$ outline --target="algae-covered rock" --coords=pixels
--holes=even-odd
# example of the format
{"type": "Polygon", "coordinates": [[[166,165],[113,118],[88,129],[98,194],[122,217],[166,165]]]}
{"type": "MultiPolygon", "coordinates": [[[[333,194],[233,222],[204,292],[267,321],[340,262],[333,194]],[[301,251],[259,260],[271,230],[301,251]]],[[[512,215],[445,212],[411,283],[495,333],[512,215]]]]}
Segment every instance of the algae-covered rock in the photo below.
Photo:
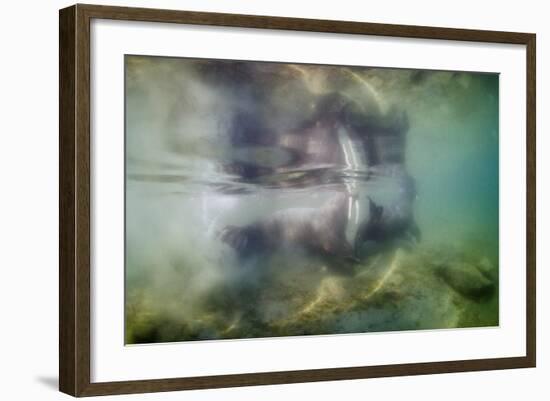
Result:
{"type": "Polygon", "coordinates": [[[495,283],[475,265],[467,262],[457,261],[452,263],[441,266],[437,269],[437,274],[452,288],[463,296],[476,300],[480,300],[491,296],[495,290],[495,283]]]}

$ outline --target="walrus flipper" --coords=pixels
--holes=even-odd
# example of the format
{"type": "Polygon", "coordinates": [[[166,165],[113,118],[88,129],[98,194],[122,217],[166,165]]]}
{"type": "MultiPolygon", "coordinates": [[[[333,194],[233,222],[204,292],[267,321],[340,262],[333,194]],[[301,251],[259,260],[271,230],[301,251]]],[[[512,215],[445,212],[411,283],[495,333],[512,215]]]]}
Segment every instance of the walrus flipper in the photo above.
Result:
{"type": "Polygon", "coordinates": [[[365,221],[360,225],[355,239],[354,248],[354,257],[361,259],[361,250],[366,241],[375,241],[379,240],[381,229],[381,225],[384,208],[378,205],[368,196],[369,206],[369,219],[365,221]]]}
{"type": "Polygon", "coordinates": [[[369,209],[370,217],[369,221],[372,225],[372,222],[378,222],[381,220],[383,212],[383,207],[378,205],[369,197],[368,196],[369,204],[369,209]]]}

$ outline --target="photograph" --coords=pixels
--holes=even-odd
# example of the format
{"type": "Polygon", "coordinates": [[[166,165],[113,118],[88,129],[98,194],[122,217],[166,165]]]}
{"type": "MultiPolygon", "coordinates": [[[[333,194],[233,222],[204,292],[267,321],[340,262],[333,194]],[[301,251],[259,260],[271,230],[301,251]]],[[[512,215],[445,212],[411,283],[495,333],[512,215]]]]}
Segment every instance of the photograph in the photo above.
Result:
{"type": "Polygon", "coordinates": [[[270,337],[332,335],[423,330],[464,329],[499,326],[499,73],[401,68],[173,57],[126,54],[124,58],[125,102],[124,163],[125,345],[213,340],[238,340],[270,337]]]}
{"type": "MultiPolygon", "coordinates": [[[[369,378],[368,394],[387,395],[386,377],[396,384],[409,382],[421,390],[400,388],[394,395],[424,394],[424,379],[405,380],[405,376],[433,375],[434,389],[460,388],[456,399],[472,399],[472,389],[522,398],[524,388],[536,388],[531,369],[537,367],[537,293],[536,200],[537,62],[537,28],[509,9],[509,19],[474,20],[447,13],[414,21],[414,10],[394,8],[383,19],[340,4],[329,14],[294,3],[286,10],[220,7],[180,9],[77,4],[59,9],[57,64],[58,81],[58,249],[58,319],[48,319],[58,325],[58,391],[77,397],[258,386],[289,385],[312,392],[300,383],[331,382],[345,393],[365,394],[350,382],[369,378]],[[505,370],[523,370],[521,385],[504,379],[505,370]],[[450,385],[445,381],[460,379],[467,371],[468,385],[450,385]]],[[[18,119],[32,122],[42,134],[42,119],[18,119]]],[[[50,186],[52,180],[25,180],[50,186]]],[[[23,198],[36,203],[36,195],[23,198]]]]}

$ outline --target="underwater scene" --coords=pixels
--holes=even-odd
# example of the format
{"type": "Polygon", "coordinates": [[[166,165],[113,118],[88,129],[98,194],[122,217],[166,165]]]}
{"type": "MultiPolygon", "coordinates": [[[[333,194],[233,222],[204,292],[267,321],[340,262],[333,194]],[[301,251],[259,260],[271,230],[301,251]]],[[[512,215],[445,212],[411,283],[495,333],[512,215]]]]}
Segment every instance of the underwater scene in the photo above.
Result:
{"type": "Polygon", "coordinates": [[[125,55],[125,345],[169,342],[499,326],[499,76],[495,73],[463,72],[125,55]]]}

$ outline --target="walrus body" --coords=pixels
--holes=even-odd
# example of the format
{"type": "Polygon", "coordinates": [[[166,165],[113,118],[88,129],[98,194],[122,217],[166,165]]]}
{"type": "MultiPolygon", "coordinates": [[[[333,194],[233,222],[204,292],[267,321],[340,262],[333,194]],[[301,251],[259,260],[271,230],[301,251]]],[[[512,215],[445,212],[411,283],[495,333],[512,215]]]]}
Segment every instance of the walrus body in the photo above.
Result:
{"type": "MultiPolygon", "coordinates": [[[[232,248],[241,259],[249,259],[281,251],[298,249],[327,260],[334,269],[344,269],[363,255],[360,251],[365,242],[388,243],[398,238],[419,238],[419,231],[413,216],[413,205],[416,194],[414,181],[405,170],[405,135],[408,129],[407,114],[394,108],[383,113],[373,94],[342,69],[336,69],[322,91],[309,89],[307,76],[296,75],[291,67],[278,75],[267,67],[265,71],[254,73],[231,89],[248,106],[236,110],[228,126],[231,150],[229,160],[224,166],[226,172],[235,176],[237,181],[273,189],[295,189],[315,191],[322,186],[331,185],[338,189],[333,198],[319,208],[289,208],[272,213],[244,226],[229,225],[221,230],[220,239],[232,248]],[[265,83],[263,74],[269,77],[270,92],[263,87],[265,83]],[[377,195],[388,191],[393,192],[391,197],[377,195]],[[265,153],[278,156],[266,159],[265,153]]],[[[248,77],[247,65],[239,64],[229,71],[248,77]]]]}
{"type": "Polygon", "coordinates": [[[241,259],[248,259],[268,256],[276,252],[302,252],[309,255],[319,257],[327,262],[327,266],[336,270],[348,270],[354,260],[353,246],[346,240],[345,231],[347,222],[346,207],[346,197],[342,194],[336,194],[334,198],[319,208],[289,208],[274,213],[266,218],[245,226],[226,226],[221,233],[221,240],[232,247],[241,259]]]}

